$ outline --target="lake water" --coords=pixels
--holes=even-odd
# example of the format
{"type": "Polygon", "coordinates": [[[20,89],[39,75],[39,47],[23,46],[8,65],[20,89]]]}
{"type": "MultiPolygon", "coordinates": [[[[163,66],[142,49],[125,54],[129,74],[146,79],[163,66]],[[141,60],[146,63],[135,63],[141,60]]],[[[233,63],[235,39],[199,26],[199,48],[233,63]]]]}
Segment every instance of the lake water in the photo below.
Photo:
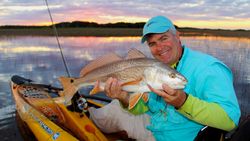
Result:
{"type": "MultiPolygon", "coordinates": [[[[57,80],[58,77],[67,75],[55,37],[43,37],[22,36],[18,37],[0,37],[0,116],[0,138],[4,140],[12,140],[11,136],[15,136],[12,138],[21,138],[15,124],[15,111],[14,102],[10,90],[9,83],[11,76],[15,74],[43,83],[52,84],[55,86],[61,86],[57,80]]],[[[234,82],[235,88],[243,116],[250,113],[250,108],[248,108],[250,104],[250,40],[245,38],[234,38],[212,37],[182,37],[182,42],[189,47],[212,55],[218,58],[231,68],[234,74],[234,82]]],[[[59,38],[64,56],[71,76],[77,77],[82,67],[92,60],[110,52],[115,52],[122,56],[124,56],[130,48],[136,48],[140,50],[150,57],[150,53],[146,45],[140,44],[140,37],[63,37],[59,38]]]]}

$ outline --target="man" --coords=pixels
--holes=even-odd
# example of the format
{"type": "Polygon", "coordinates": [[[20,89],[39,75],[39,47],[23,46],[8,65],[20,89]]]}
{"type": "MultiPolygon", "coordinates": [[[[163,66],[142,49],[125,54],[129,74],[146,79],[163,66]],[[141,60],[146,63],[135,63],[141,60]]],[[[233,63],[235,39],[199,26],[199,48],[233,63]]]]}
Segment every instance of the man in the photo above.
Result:
{"type": "MultiPolygon", "coordinates": [[[[228,67],[216,58],[193,50],[181,44],[179,33],[175,28],[172,22],[168,18],[161,16],[157,16],[150,19],[144,26],[143,30],[142,43],[146,41],[154,58],[174,68],[188,79],[188,83],[183,90],[176,90],[171,88],[165,84],[162,85],[163,90],[157,90],[149,86],[149,87],[152,92],[149,93],[149,101],[145,103],[141,101],[136,105],[136,109],[142,109],[140,113],[146,112],[150,117],[150,123],[146,128],[151,131],[156,140],[163,141],[167,140],[172,141],[181,141],[179,140],[192,141],[196,137],[198,132],[206,125],[224,130],[229,131],[236,127],[239,121],[240,111],[233,85],[233,80],[232,73],[228,67]]],[[[115,78],[109,78],[106,83],[105,89],[107,96],[118,99],[125,108],[128,104],[129,96],[127,92],[121,90],[121,83],[115,78]]],[[[132,109],[131,113],[138,114],[138,110],[135,113],[132,109]]]]}

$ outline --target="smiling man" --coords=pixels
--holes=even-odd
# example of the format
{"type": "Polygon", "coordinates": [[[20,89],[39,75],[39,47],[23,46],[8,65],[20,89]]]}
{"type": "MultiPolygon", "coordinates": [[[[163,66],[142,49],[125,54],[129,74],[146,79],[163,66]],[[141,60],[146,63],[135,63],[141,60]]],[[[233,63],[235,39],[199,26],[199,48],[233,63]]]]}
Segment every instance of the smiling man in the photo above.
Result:
{"type": "MultiPolygon", "coordinates": [[[[146,102],[140,101],[130,112],[136,115],[146,113],[150,116],[150,123],[145,127],[150,131],[151,131],[155,139],[159,141],[179,141],[181,140],[190,141],[194,140],[198,133],[204,126],[208,126],[228,131],[234,129],[238,124],[240,116],[240,111],[233,85],[233,78],[231,70],[223,63],[217,59],[211,56],[191,49],[182,44],[180,38],[179,33],[175,28],[172,22],[167,18],[163,16],[157,16],[150,19],[144,26],[143,30],[142,43],[147,42],[150,50],[154,58],[172,67],[185,76],[188,82],[184,89],[173,89],[164,83],[162,86],[163,90],[157,90],[149,86],[149,87],[152,92],[149,93],[149,100],[146,102]]],[[[105,92],[109,97],[118,99],[123,105],[127,105],[129,97],[129,94],[121,89],[122,84],[115,78],[111,78],[106,81],[105,92]]]]}

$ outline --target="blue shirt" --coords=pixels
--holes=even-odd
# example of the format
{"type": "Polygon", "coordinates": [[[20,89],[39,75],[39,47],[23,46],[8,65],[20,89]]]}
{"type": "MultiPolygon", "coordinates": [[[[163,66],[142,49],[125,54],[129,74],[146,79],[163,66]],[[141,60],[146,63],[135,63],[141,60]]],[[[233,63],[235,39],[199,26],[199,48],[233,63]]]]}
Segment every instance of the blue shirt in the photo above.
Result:
{"type": "MultiPolygon", "coordinates": [[[[240,112],[232,81],[233,81],[232,74],[230,70],[227,66],[217,59],[209,55],[196,51],[194,51],[186,47],[183,47],[184,49],[183,55],[177,67],[177,71],[184,75],[188,81],[188,82],[184,90],[187,94],[191,94],[193,96],[208,102],[214,102],[219,104],[226,112],[231,119],[237,124],[239,120],[240,112]]],[[[147,129],[151,131],[156,139],[156,140],[161,141],[192,141],[203,126],[202,125],[187,118],[178,112],[173,106],[169,105],[160,97],[153,93],[150,93],[150,97],[148,103],[149,111],[147,112],[151,117],[150,125],[147,126],[147,129]]]]}

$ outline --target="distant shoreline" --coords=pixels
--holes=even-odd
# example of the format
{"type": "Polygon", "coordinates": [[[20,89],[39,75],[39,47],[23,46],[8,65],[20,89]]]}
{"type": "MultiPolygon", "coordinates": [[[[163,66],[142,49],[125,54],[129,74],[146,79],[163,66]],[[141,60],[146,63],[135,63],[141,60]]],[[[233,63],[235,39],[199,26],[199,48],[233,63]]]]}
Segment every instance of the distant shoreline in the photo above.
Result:
{"type": "MultiPolygon", "coordinates": [[[[78,27],[74,28],[57,28],[58,34],[60,36],[91,36],[104,37],[115,36],[119,37],[126,36],[141,36],[142,32],[142,28],[124,28],[96,27],[89,27],[85,28],[78,27]]],[[[218,30],[212,29],[205,29],[185,28],[179,28],[177,29],[181,32],[181,36],[212,36],[233,37],[241,37],[250,38],[250,31],[248,30],[224,30],[216,29],[218,30]]],[[[0,36],[55,36],[55,35],[52,28],[46,27],[44,28],[0,28],[0,36]]]]}

